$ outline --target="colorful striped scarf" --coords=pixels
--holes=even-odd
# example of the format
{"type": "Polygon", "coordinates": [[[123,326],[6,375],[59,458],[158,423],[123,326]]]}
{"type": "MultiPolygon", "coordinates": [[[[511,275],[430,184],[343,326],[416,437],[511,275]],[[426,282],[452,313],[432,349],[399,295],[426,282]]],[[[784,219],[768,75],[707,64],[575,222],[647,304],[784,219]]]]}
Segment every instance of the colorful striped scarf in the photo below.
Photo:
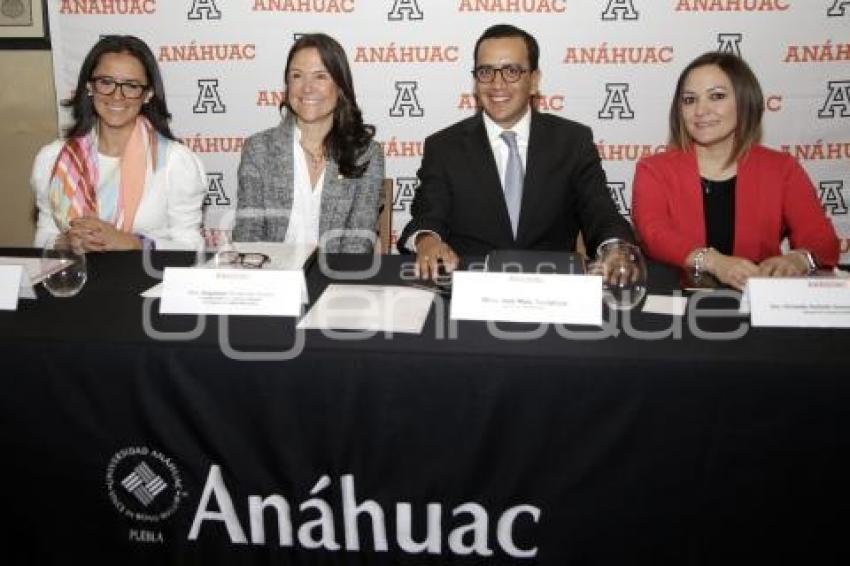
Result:
{"type": "MultiPolygon", "coordinates": [[[[68,139],[61,149],[54,166],[50,182],[49,199],[54,219],[61,232],[67,230],[72,219],[87,216],[100,217],[97,195],[101,180],[99,175],[96,134],[94,130],[85,136],[68,139]]],[[[162,157],[169,140],[159,135],[146,118],[139,116],[133,131],[120,159],[117,206],[109,218],[100,218],[125,232],[132,232],[136,213],[148,180],[163,161],[162,157]]]]}

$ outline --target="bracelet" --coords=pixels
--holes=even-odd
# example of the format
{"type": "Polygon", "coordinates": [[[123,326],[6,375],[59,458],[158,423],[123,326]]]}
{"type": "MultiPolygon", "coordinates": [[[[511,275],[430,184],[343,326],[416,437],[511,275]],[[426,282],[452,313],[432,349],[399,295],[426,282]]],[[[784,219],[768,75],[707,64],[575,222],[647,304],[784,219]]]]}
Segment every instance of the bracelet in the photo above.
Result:
{"type": "Polygon", "coordinates": [[[806,262],[807,266],[807,275],[811,275],[817,272],[818,266],[813,256],[809,250],[803,249],[796,249],[791,251],[798,254],[802,255],[806,262]]]}
{"type": "Polygon", "coordinates": [[[705,263],[706,255],[713,249],[710,247],[704,247],[698,249],[695,254],[693,260],[693,264],[696,277],[699,277],[702,273],[707,272],[705,263]]]}

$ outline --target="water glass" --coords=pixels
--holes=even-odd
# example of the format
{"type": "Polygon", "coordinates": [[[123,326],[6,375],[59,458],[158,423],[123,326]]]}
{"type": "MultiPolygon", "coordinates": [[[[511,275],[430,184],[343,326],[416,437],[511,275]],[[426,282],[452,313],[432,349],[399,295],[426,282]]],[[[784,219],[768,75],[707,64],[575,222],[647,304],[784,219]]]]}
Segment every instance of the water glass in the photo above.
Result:
{"type": "Polygon", "coordinates": [[[42,283],[45,288],[52,296],[61,298],[72,297],[80,292],[87,280],[86,256],[84,250],[74,248],[69,242],[57,241],[53,248],[45,248],[42,254],[43,268],[51,270],[49,274],[43,279],[42,283]]]}
{"type": "Polygon", "coordinates": [[[610,308],[618,310],[629,310],[640,304],[646,294],[647,270],[644,258],[639,247],[627,242],[618,240],[607,243],[600,250],[599,256],[589,272],[603,276],[603,299],[610,308]]]}

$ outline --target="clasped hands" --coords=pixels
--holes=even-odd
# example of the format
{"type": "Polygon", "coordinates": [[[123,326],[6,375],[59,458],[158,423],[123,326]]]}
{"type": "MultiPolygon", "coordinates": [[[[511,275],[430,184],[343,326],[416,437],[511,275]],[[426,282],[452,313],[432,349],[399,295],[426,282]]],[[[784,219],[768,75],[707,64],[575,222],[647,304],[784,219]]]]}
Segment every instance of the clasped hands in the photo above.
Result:
{"type": "Polygon", "coordinates": [[[60,235],[57,241],[66,243],[75,249],[79,249],[90,252],[97,251],[113,251],[138,249],[142,247],[140,240],[132,234],[118,230],[111,224],[94,217],[79,217],[70,221],[68,229],[60,235]]]}
{"type": "Polygon", "coordinates": [[[757,264],[745,258],[734,256],[728,256],[713,250],[706,256],[706,263],[707,271],[713,275],[722,283],[740,290],[744,288],[749,277],[781,277],[806,275],[809,270],[808,262],[802,254],[795,251],[765,259],[757,264]]]}

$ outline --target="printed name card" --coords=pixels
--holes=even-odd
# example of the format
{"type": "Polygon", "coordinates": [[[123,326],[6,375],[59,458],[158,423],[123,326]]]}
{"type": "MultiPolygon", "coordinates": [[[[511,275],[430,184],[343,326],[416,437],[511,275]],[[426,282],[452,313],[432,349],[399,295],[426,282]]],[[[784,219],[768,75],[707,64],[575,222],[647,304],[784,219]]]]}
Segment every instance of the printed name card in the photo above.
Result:
{"type": "Polygon", "coordinates": [[[24,273],[22,265],[0,265],[0,310],[17,310],[18,299],[24,273]]]}
{"type": "Polygon", "coordinates": [[[850,328],[850,279],[816,278],[749,278],[747,291],[751,316],[752,326],[781,327],[821,327],[850,328]]]}
{"type": "Polygon", "coordinates": [[[454,271],[452,282],[452,297],[450,305],[450,319],[541,323],[559,323],[602,326],[602,276],[585,275],[454,271]]]}
{"type": "Polygon", "coordinates": [[[160,308],[160,314],[201,314],[267,316],[300,316],[301,306],[307,299],[305,278],[302,270],[225,269],[180,268],[166,267],[163,276],[163,286],[160,308]]]}

